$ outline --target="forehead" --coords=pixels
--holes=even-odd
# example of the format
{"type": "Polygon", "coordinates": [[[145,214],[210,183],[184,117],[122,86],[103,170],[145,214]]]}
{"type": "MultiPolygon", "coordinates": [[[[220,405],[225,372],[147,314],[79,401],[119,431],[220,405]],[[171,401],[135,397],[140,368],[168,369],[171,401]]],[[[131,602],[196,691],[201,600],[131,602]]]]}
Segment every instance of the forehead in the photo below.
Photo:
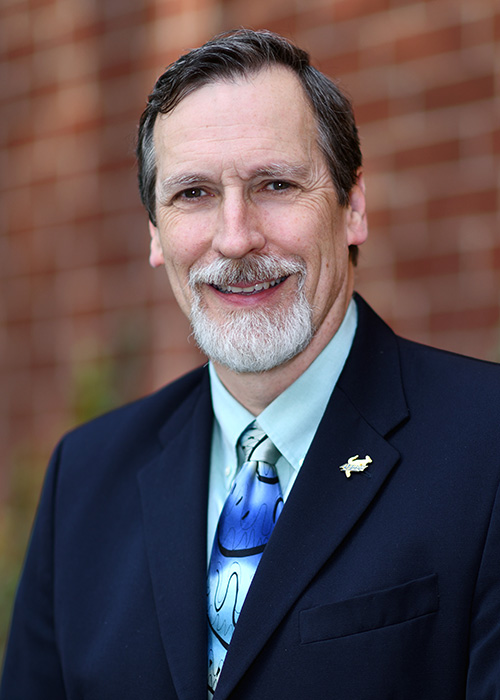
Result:
{"type": "Polygon", "coordinates": [[[277,158],[284,155],[305,157],[317,143],[317,125],[309,101],[299,80],[292,71],[284,67],[273,67],[248,76],[211,83],[197,89],[188,95],[168,115],[158,115],[155,126],[155,147],[157,154],[157,165],[167,164],[172,165],[179,159],[200,160],[218,154],[223,157],[247,158],[270,157],[274,152],[277,158]]]}

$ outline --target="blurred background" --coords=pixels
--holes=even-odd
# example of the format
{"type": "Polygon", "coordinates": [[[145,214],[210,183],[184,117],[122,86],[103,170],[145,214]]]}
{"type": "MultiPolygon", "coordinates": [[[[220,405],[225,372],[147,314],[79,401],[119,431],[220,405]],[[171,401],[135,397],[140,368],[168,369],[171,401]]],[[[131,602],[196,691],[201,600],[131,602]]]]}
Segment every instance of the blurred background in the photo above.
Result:
{"type": "Polygon", "coordinates": [[[402,335],[447,349],[495,361],[500,359],[499,111],[500,91],[500,6],[496,0],[8,0],[0,1],[0,386],[0,648],[7,628],[11,601],[48,456],[61,433],[77,423],[155,389],[204,360],[188,339],[189,329],[171,295],[164,271],[149,269],[147,219],[137,194],[134,152],[136,125],[154,81],[168,63],[218,32],[240,26],[270,29],[284,34],[309,51],[316,66],[340,82],[353,99],[364,152],[371,238],[361,251],[357,287],[381,315],[402,335]]]}

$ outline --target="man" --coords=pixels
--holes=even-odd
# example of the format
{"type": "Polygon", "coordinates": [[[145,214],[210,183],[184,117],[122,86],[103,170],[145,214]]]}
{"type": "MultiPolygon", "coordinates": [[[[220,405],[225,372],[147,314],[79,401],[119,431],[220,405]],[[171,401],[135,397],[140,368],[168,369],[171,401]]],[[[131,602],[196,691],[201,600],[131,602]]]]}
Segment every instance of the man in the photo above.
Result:
{"type": "Polygon", "coordinates": [[[367,234],[359,142],[350,105],[335,85],[309,65],[307,55],[280,37],[264,32],[241,31],[220,37],[181,58],[160,77],[141,121],[138,147],[141,193],[150,217],[152,266],[165,265],[177,301],[191,320],[195,337],[212,362],[155,394],[74,431],[59,444],[50,467],[15,607],[1,699],[200,699],[217,698],[334,698],[338,700],[473,700],[500,698],[500,505],[496,500],[500,474],[498,414],[499,368],[414,344],[396,337],[353,291],[357,249],[367,234]]]}

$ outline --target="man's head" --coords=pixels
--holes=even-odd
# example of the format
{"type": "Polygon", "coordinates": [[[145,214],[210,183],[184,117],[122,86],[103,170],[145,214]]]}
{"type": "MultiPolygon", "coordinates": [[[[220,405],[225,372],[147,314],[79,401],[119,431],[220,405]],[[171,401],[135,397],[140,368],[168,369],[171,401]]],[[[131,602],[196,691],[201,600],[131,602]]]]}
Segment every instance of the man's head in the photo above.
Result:
{"type": "MultiPolygon", "coordinates": [[[[206,71],[197,60],[189,70],[170,68],[159,82],[174,82],[175,89],[161,90],[157,86],[141,123],[139,154],[143,197],[150,214],[151,265],[165,265],[177,301],[191,320],[197,343],[215,363],[236,373],[261,372],[280,367],[298,355],[314,357],[337,331],[353,289],[352,252],[366,237],[363,186],[358,165],[360,160],[356,129],[347,100],[338,96],[336,106],[317,89],[317,103],[329,105],[339,123],[341,150],[327,156],[317,114],[297,70],[308,66],[304,54],[274,35],[243,32],[237,35],[246,48],[243,54],[249,62],[248,43],[255,59],[245,71],[232,44],[230,70],[217,52],[209,51],[211,63],[227,72],[206,71]],[[281,61],[262,60],[262,48],[270,44],[296,57],[297,71],[281,61]],[[185,83],[178,73],[189,76],[185,83]],[[163,101],[154,97],[161,92],[163,101]]],[[[324,78],[332,95],[340,93],[324,78]]]]}
{"type": "MultiPolygon", "coordinates": [[[[189,94],[207,84],[251,75],[270,67],[283,66],[294,72],[301,84],[316,118],[318,143],[326,159],[340,206],[348,206],[350,192],[357,181],[362,159],[358,134],[351,103],[334,82],[311,65],[308,54],[282,37],[271,32],[246,30],[242,29],[220,35],[200,47],[190,51],[171,64],[158,79],[140,121],[137,148],[139,187],[142,201],[152,223],[156,226],[156,178],[157,168],[154,144],[154,126],[159,114],[168,114],[189,94]]],[[[356,264],[358,253],[358,246],[351,246],[350,251],[351,261],[356,264]]]]}

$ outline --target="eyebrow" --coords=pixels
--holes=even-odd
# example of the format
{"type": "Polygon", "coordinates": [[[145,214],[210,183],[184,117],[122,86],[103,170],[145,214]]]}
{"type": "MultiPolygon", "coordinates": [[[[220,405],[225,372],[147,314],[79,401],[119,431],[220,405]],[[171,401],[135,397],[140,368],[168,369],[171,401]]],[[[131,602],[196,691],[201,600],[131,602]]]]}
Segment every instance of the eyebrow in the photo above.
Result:
{"type": "Polygon", "coordinates": [[[309,166],[301,164],[277,163],[273,163],[258,169],[252,172],[252,177],[268,177],[272,178],[295,177],[304,177],[309,171],[309,166]]]}
{"type": "Polygon", "coordinates": [[[187,187],[201,182],[205,182],[210,179],[207,174],[197,173],[190,173],[192,174],[178,175],[174,175],[164,178],[159,184],[159,198],[162,200],[168,197],[168,195],[180,187],[187,187]]]}
{"type": "MultiPolygon", "coordinates": [[[[309,171],[309,167],[304,164],[276,163],[257,168],[251,172],[247,180],[250,180],[257,177],[263,177],[275,179],[286,178],[290,177],[297,178],[305,177],[309,171]]],[[[189,173],[169,176],[164,178],[159,184],[159,198],[161,202],[167,199],[172,192],[178,189],[211,181],[211,176],[206,173],[198,172],[200,173],[189,173]]]]}

